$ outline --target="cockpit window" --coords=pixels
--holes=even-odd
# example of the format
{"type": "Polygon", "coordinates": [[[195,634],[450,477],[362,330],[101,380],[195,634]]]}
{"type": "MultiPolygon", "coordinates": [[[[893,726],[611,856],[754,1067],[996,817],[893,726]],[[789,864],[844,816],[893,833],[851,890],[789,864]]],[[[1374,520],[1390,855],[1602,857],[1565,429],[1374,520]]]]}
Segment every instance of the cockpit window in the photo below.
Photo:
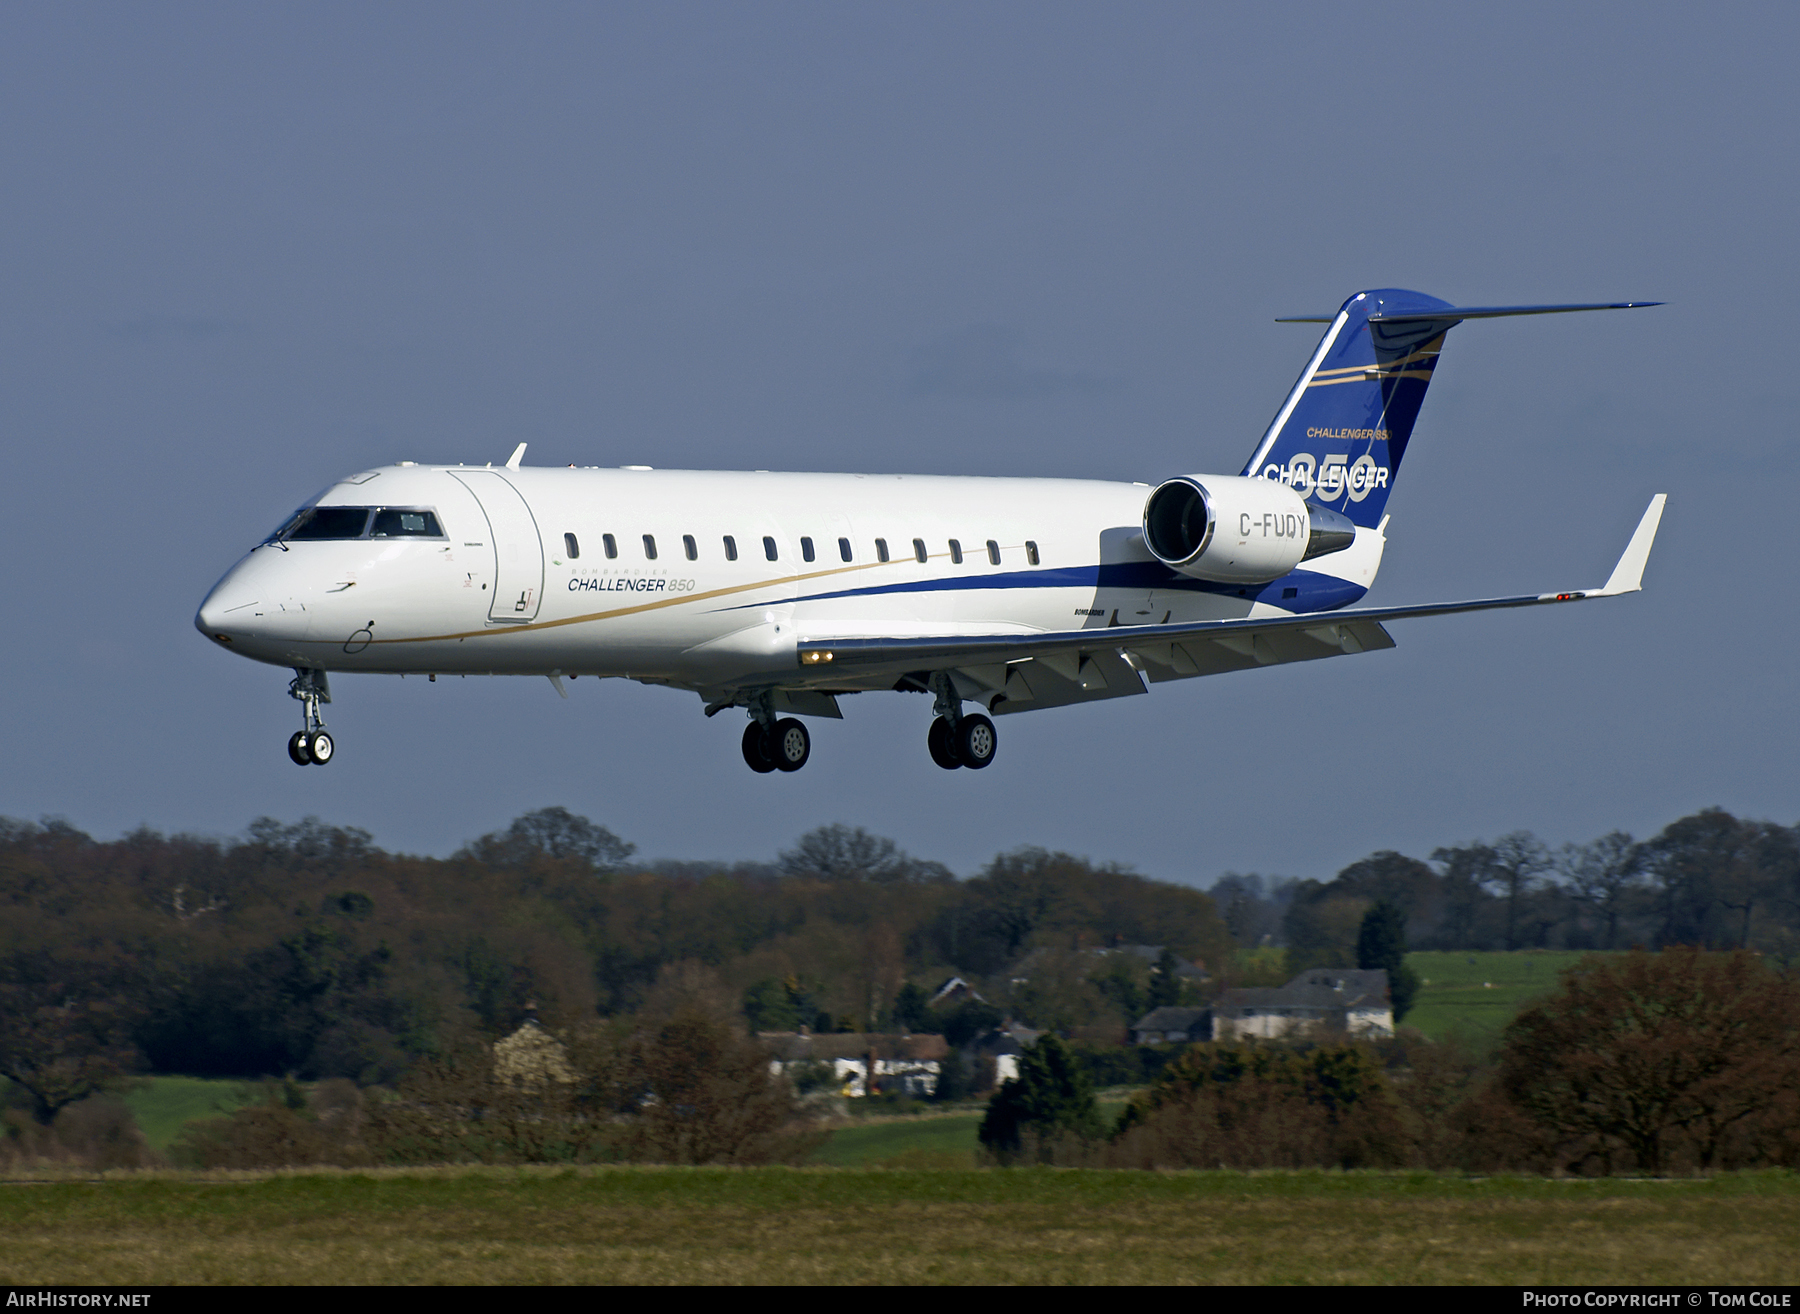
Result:
{"type": "Polygon", "coordinates": [[[302,509],[268,541],[275,542],[361,539],[365,537],[384,538],[415,537],[440,538],[444,535],[434,511],[422,508],[314,506],[302,509]]]}
{"type": "Polygon", "coordinates": [[[276,537],[288,541],[302,541],[355,539],[363,536],[370,512],[368,507],[312,507],[300,512],[289,526],[276,537]]]}
{"type": "Polygon", "coordinates": [[[441,537],[442,533],[435,514],[429,510],[413,509],[384,508],[377,511],[373,522],[372,537],[441,537]]]}

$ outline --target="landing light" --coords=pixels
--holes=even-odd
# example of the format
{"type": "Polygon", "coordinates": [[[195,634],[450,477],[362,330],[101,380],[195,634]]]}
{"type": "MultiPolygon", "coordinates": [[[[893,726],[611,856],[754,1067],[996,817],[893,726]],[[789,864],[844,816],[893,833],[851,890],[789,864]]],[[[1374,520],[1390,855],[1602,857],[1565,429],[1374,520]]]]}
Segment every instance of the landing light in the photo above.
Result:
{"type": "Polygon", "coordinates": [[[803,664],[812,665],[832,662],[834,654],[829,651],[810,651],[802,654],[801,660],[803,664]]]}

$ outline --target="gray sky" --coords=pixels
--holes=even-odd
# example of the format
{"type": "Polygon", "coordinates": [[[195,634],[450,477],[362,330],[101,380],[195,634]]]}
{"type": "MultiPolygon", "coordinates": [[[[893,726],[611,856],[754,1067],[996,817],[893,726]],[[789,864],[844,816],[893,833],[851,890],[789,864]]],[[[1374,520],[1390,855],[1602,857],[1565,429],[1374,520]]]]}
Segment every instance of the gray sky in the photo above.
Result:
{"type": "Polygon", "coordinates": [[[966,873],[1000,849],[1036,842],[1207,885],[1226,869],[1322,877],[1380,846],[1414,852],[1527,826],[1556,843],[1623,827],[1641,835],[1706,804],[1791,823],[1797,817],[1791,325],[1796,305],[1796,11],[1780,5],[1225,6],[1221,5],[45,5],[0,9],[0,420],[8,459],[0,542],[12,568],[0,753],[0,813],[58,813],[104,836],[138,825],[229,834],[262,813],[366,826],[387,847],[441,853],[527,809],[559,803],[609,825],[649,855],[764,858],[817,823],[859,823],[966,873]],[[190,624],[207,587],[296,504],[341,474],[397,459],[495,461],[526,440],[534,463],[1157,478],[1240,468],[1316,339],[1316,328],[1273,324],[1372,286],[1407,286],[1463,304],[1660,298],[1654,311],[1462,325],[1453,332],[1395,490],[1377,605],[1600,583],[1652,492],[1671,496],[1642,596],[1584,607],[1395,624],[1396,651],[1161,686],[1145,697],[1004,719],[995,768],[945,774],[925,754],[926,700],[865,694],[815,731],[814,764],[797,776],[754,777],[738,758],[738,718],[703,719],[692,695],[581,680],[562,703],[543,680],[339,678],[330,719],[341,749],[330,769],[295,769],[282,750],[299,717],[280,672],[211,649],[190,624]]]}

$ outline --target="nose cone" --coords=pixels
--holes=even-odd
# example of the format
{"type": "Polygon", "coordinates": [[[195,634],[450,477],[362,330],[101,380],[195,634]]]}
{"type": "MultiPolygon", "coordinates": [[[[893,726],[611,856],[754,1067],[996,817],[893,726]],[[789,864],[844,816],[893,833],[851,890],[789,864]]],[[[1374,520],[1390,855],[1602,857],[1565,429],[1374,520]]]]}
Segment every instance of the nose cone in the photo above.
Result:
{"type": "Polygon", "coordinates": [[[253,614],[258,599],[234,583],[233,576],[229,575],[209,592],[195,616],[195,626],[205,636],[225,645],[233,643],[232,628],[242,629],[244,620],[253,614]]]}
{"type": "Polygon", "coordinates": [[[196,628],[213,641],[243,653],[280,627],[271,627],[270,616],[284,614],[283,602],[290,582],[282,570],[278,554],[259,549],[240,561],[216,584],[203,601],[195,617],[196,628]]]}
{"type": "Polygon", "coordinates": [[[309,638],[312,617],[307,606],[312,597],[303,572],[298,572],[289,555],[266,548],[254,551],[221,579],[203,601],[195,617],[196,628],[216,644],[246,657],[289,666],[305,660],[303,646],[309,638]]]}

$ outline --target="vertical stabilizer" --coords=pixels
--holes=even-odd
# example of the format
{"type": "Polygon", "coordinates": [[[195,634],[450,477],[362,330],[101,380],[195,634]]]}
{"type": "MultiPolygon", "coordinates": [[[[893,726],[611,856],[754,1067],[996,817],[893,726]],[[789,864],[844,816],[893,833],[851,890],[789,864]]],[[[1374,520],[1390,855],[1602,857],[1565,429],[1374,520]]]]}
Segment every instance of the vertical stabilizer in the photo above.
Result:
{"type": "Polygon", "coordinates": [[[1358,293],[1343,304],[1243,473],[1281,481],[1315,502],[1345,515],[1358,525],[1371,528],[1379,523],[1448,329],[1455,319],[1409,318],[1452,309],[1449,303],[1415,292],[1385,289],[1358,293]],[[1383,313],[1410,316],[1397,324],[1370,323],[1383,313]]]}

